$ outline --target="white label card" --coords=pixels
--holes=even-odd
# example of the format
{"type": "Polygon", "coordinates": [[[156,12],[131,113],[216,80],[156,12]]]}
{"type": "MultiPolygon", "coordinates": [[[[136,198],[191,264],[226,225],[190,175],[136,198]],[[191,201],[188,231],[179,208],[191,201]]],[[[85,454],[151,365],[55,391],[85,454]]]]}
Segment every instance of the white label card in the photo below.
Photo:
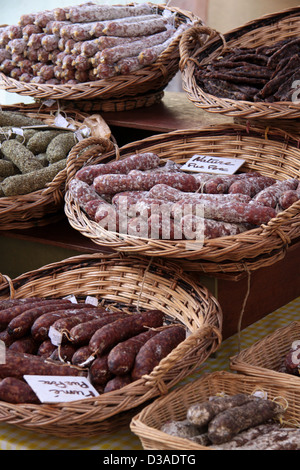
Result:
{"type": "Polygon", "coordinates": [[[48,376],[28,375],[24,375],[24,378],[36,394],[42,403],[50,403],[69,402],[99,396],[99,394],[86,377],[60,376],[48,376]]]}
{"type": "Polygon", "coordinates": [[[226,174],[231,175],[235,173],[243,164],[246,161],[242,159],[229,158],[225,158],[212,156],[200,155],[196,154],[184,164],[180,169],[184,171],[199,172],[217,174],[226,174]]]}

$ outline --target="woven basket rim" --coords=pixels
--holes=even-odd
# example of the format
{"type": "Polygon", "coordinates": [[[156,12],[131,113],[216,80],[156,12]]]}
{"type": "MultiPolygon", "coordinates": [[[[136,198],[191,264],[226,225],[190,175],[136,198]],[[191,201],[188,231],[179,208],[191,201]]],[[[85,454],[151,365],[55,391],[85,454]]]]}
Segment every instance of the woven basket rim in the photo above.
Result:
{"type": "MultiPolygon", "coordinates": [[[[168,240],[153,240],[139,238],[107,231],[88,218],[73,200],[68,190],[68,182],[74,177],[76,172],[81,166],[90,164],[91,160],[79,162],[76,158],[77,149],[74,147],[74,152],[70,153],[67,165],[68,176],[66,185],[65,204],[65,213],[72,227],[91,239],[100,246],[107,246],[119,252],[132,253],[136,252],[148,256],[162,256],[179,260],[215,263],[220,263],[218,270],[222,270],[221,262],[230,263],[235,262],[243,264],[247,271],[247,261],[259,266],[258,256],[264,255],[262,259],[262,263],[268,262],[268,257],[279,258],[285,254],[286,249],[299,234],[297,230],[300,207],[300,203],[296,202],[288,209],[279,214],[267,224],[253,229],[235,236],[230,236],[204,241],[203,248],[187,250],[184,241],[180,242],[168,240]],[[241,250],[238,255],[232,251],[241,250]],[[276,246],[270,244],[274,241],[276,246]]],[[[198,139],[201,146],[201,136],[212,138],[218,136],[232,138],[237,144],[242,141],[242,136],[249,138],[253,136],[252,146],[255,146],[255,139],[257,139],[257,148],[260,148],[259,144],[273,142],[283,147],[283,153],[287,154],[289,148],[297,148],[298,140],[277,129],[271,130],[266,142],[265,137],[265,129],[252,129],[242,125],[217,125],[212,128],[188,129],[162,134],[129,144],[119,149],[118,158],[123,158],[132,153],[148,150],[159,152],[164,144],[164,153],[171,148],[174,155],[177,143],[185,142],[185,150],[188,145],[189,139],[198,139]]],[[[104,155],[104,159],[114,159],[116,155],[112,152],[104,155]]]]}
{"type": "Polygon", "coordinates": [[[230,365],[231,369],[245,375],[269,378],[272,380],[280,381],[284,384],[288,384],[291,386],[299,386],[300,382],[300,378],[291,374],[277,370],[278,365],[277,361],[278,357],[281,353],[286,354],[289,350],[292,342],[300,337],[300,321],[294,321],[289,324],[278,328],[250,346],[231,358],[230,365]],[[256,361],[258,360],[257,353],[261,358],[268,354],[271,344],[274,348],[274,357],[267,357],[264,363],[263,359],[260,364],[256,361]]]}
{"type": "MultiPolygon", "coordinates": [[[[300,7],[295,7],[260,17],[228,32],[224,35],[210,28],[195,25],[189,33],[200,46],[192,51],[188,46],[190,39],[187,35],[183,34],[180,43],[180,69],[182,76],[183,84],[183,88],[186,93],[189,100],[196,106],[212,113],[216,113],[232,117],[240,117],[250,119],[264,119],[268,120],[279,119],[294,119],[300,117],[300,104],[289,101],[280,101],[272,103],[236,100],[225,98],[215,96],[203,90],[196,82],[194,75],[196,64],[201,63],[213,55],[222,47],[229,48],[235,45],[243,45],[244,38],[251,34],[252,39],[259,35],[263,35],[264,29],[273,28],[276,33],[277,24],[281,21],[298,18],[300,14],[300,7]],[[203,36],[201,32],[202,28],[209,37],[206,43],[202,43],[203,36]],[[199,37],[201,33],[201,40],[199,37]]],[[[298,31],[294,30],[291,33],[291,37],[295,37],[298,31]]],[[[264,37],[264,44],[268,43],[268,37],[264,37]]]]}
{"type": "MultiPolygon", "coordinates": [[[[252,393],[258,390],[266,390],[269,396],[276,398],[283,395],[287,401],[290,397],[293,405],[299,394],[299,388],[290,388],[279,382],[274,382],[262,377],[252,377],[225,371],[218,371],[204,374],[194,380],[172,391],[165,397],[160,397],[145,407],[132,418],[130,425],[131,431],[140,438],[142,444],[145,450],[153,449],[192,450],[214,450],[213,448],[201,445],[187,439],[170,435],[157,428],[169,420],[178,420],[185,419],[187,407],[192,404],[198,402],[203,391],[203,399],[207,400],[214,394],[219,393],[223,393],[233,394],[242,392],[247,393],[252,393]],[[164,422],[158,422],[161,417],[160,411],[162,411],[164,422]]],[[[288,409],[287,421],[290,419],[297,419],[296,409],[288,409]]]]}
{"type": "Polygon", "coordinates": [[[13,418],[13,424],[43,432],[46,427],[48,434],[52,419],[54,423],[51,433],[59,433],[57,426],[60,420],[70,419],[74,413],[74,424],[80,425],[86,416],[87,433],[90,420],[100,424],[110,418],[131,409],[162,393],[166,393],[169,387],[173,386],[184,376],[195,369],[221,344],[222,312],[218,301],[213,297],[205,286],[201,286],[185,273],[174,263],[166,263],[162,260],[155,260],[149,265],[149,260],[139,257],[128,257],[115,254],[93,254],[75,256],[37,269],[23,274],[14,279],[10,279],[6,276],[0,276],[0,299],[30,297],[36,296],[55,297],[61,297],[61,290],[67,295],[72,294],[79,299],[88,295],[96,295],[95,289],[103,300],[115,302],[114,298],[116,291],[121,303],[133,307],[139,305],[139,296],[134,292],[138,290],[146,294],[139,307],[148,308],[157,304],[158,289],[165,289],[164,304],[161,308],[168,317],[178,321],[187,327],[191,334],[146,376],[116,391],[103,394],[98,397],[69,403],[67,407],[62,403],[51,405],[52,418],[47,416],[48,404],[34,405],[12,405],[8,403],[0,402],[2,416],[8,410],[6,420],[10,422],[9,415],[14,410],[23,415],[21,419],[13,418]],[[122,280],[127,290],[126,295],[120,293],[122,280]],[[189,312],[189,317],[184,313],[183,308],[189,312]],[[27,412],[27,418],[24,422],[24,416],[27,412]],[[74,276],[76,280],[76,287],[74,283],[74,276]],[[40,423],[38,417],[41,412],[40,423]]]}
{"type": "MultiPolygon", "coordinates": [[[[37,99],[78,100],[96,99],[109,100],[112,98],[133,97],[137,94],[142,94],[157,91],[162,91],[173,77],[179,71],[179,44],[182,33],[178,37],[173,40],[166,49],[151,66],[147,66],[129,75],[120,75],[107,79],[73,85],[68,84],[60,85],[27,83],[23,83],[0,73],[0,89],[26,96],[31,96],[37,99]]],[[[160,12],[166,9],[177,14],[178,20],[187,20],[193,23],[203,24],[202,20],[192,12],[175,7],[147,2],[151,6],[160,12]]]]}

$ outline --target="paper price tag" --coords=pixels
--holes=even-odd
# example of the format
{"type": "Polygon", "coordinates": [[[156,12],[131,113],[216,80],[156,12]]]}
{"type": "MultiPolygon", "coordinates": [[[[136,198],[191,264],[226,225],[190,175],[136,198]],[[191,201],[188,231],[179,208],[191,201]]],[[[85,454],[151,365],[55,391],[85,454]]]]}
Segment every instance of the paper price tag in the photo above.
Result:
{"type": "Polygon", "coordinates": [[[55,346],[57,346],[61,345],[62,341],[62,337],[63,337],[62,333],[57,330],[52,326],[50,326],[49,330],[48,335],[50,339],[52,344],[55,346]]]}
{"type": "Polygon", "coordinates": [[[98,306],[98,299],[96,297],[88,296],[87,296],[85,300],[86,305],[87,304],[90,304],[96,307],[98,306]]]}
{"type": "Polygon", "coordinates": [[[227,175],[225,174],[231,175],[235,173],[243,164],[246,161],[242,159],[225,158],[212,156],[200,155],[196,154],[184,164],[181,168],[182,171],[198,172],[227,175]]]}
{"type": "Polygon", "coordinates": [[[28,375],[24,375],[24,378],[36,394],[42,403],[50,403],[69,402],[99,396],[99,394],[86,377],[58,376],[48,376],[28,375]]]}
{"type": "Polygon", "coordinates": [[[5,364],[6,362],[6,346],[5,344],[1,339],[0,344],[0,364],[5,364]]]}

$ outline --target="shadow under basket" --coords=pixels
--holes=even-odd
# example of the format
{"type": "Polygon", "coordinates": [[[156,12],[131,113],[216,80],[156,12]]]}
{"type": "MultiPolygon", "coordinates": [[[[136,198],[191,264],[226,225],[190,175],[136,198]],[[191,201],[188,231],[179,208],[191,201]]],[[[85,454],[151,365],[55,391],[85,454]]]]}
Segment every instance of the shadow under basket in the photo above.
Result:
{"type": "Polygon", "coordinates": [[[137,257],[128,258],[117,255],[94,255],[96,254],[69,258],[60,262],[51,264],[24,274],[12,280],[4,275],[1,276],[0,299],[41,297],[46,298],[59,298],[71,295],[76,297],[77,301],[84,301],[88,295],[96,297],[101,304],[109,308],[122,309],[130,314],[143,309],[151,310],[160,309],[165,315],[166,320],[183,325],[189,333],[184,341],[159,363],[152,372],[118,390],[101,394],[95,398],[89,398],[68,403],[48,404],[12,404],[0,401],[0,421],[12,424],[28,430],[62,437],[87,436],[119,430],[122,423],[128,426],[133,411],[157,396],[164,395],[183,378],[201,367],[201,364],[221,345],[222,313],[219,304],[207,289],[197,284],[172,263],[165,263],[160,260],[154,260],[149,265],[149,260],[141,259],[137,257]]]}

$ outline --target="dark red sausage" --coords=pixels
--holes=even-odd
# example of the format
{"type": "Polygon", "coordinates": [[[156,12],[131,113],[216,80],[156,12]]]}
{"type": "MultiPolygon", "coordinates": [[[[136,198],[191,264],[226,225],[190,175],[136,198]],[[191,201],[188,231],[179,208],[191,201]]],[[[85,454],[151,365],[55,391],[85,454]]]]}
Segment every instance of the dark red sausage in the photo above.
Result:
{"type": "Polygon", "coordinates": [[[143,345],[136,357],[134,366],[131,375],[133,380],[136,380],[140,378],[144,375],[149,374],[153,369],[165,357],[186,338],[186,333],[184,328],[180,326],[173,326],[162,331],[146,342],[144,346],[143,345]]]}
{"type": "Polygon", "coordinates": [[[129,373],[132,368],[137,354],[140,349],[145,343],[149,339],[154,336],[159,332],[154,330],[150,329],[147,331],[139,334],[131,338],[118,344],[109,352],[107,361],[109,370],[115,375],[124,375],[129,373]]]}
{"type": "Polygon", "coordinates": [[[133,314],[128,316],[128,318],[121,319],[104,326],[93,335],[89,343],[89,347],[92,354],[96,354],[100,355],[106,352],[118,343],[144,331],[149,327],[158,327],[163,325],[164,316],[162,312],[158,310],[152,310],[139,314],[133,314]]]}
{"type": "Polygon", "coordinates": [[[118,313],[110,313],[103,317],[104,318],[95,319],[85,322],[83,326],[80,324],[71,328],[69,336],[70,341],[74,344],[79,345],[87,345],[94,333],[103,326],[110,323],[122,318],[126,318],[128,314],[120,312],[118,313]]]}
{"type": "Polygon", "coordinates": [[[64,376],[62,375],[78,376],[87,375],[86,371],[79,370],[76,368],[57,361],[50,361],[39,356],[28,354],[20,353],[6,349],[6,364],[0,364],[0,378],[10,377],[23,378],[24,375],[53,375],[64,376]]]}
{"type": "Polygon", "coordinates": [[[36,354],[38,350],[38,343],[30,336],[28,336],[14,341],[9,347],[10,350],[20,352],[32,354],[36,354]]]}
{"type": "Polygon", "coordinates": [[[124,376],[119,376],[115,377],[108,381],[104,388],[104,393],[107,393],[112,391],[121,389],[122,387],[131,383],[132,381],[130,375],[126,375],[124,376]]]}
{"type": "Polygon", "coordinates": [[[107,359],[107,354],[102,356],[95,359],[91,365],[89,370],[91,383],[97,385],[105,385],[113,376],[113,375],[109,369],[107,359]]]}
{"type": "Polygon", "coordinates": [[[21,403],[27,403],[36,404],[40,403],[38,398],[32,389],[25,381],[18,379],[14,377],[7,377],[0,381],[0,400],[3,401],[16,404],[21,403]]]}

